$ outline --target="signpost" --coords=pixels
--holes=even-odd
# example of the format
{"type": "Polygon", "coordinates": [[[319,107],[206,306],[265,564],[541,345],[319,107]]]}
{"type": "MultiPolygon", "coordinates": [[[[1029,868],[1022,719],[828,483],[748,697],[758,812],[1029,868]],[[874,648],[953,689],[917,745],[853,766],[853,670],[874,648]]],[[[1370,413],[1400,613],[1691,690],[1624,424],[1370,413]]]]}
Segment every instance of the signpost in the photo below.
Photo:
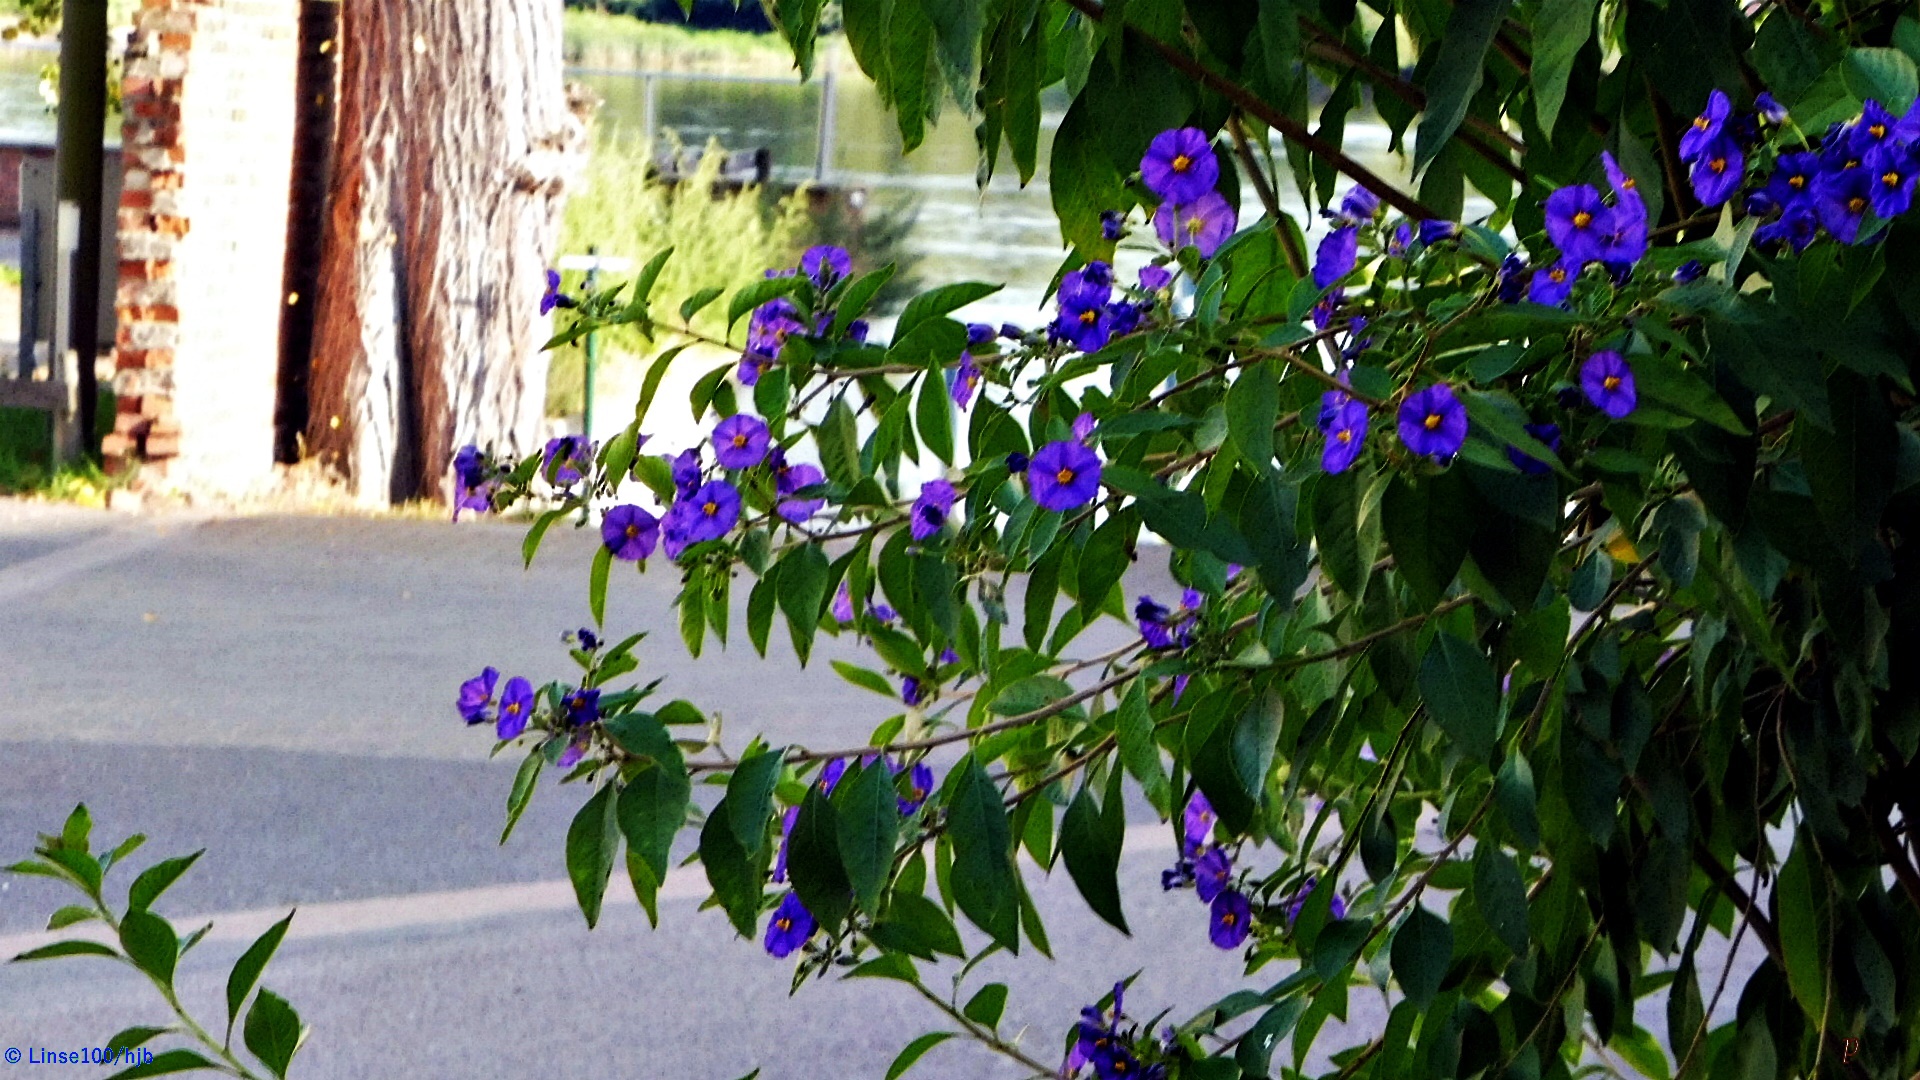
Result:
{"type": "MultiPolygon", "coordinates": [[[[598,273],[603,270],[612,273],[623,273],[632,269],[634,260],[624,257],[598,255],[597,248],[589,247],[587,255],[563,255],[558,261],[558,268],[563,271],[573,270],[585,272],[584,290],[590,293],[596,288],[598,273]]],[[[585,339],[582,434],[591,443],[595,380],[599,349],[598,333],[590,330],[585,339]]]]}

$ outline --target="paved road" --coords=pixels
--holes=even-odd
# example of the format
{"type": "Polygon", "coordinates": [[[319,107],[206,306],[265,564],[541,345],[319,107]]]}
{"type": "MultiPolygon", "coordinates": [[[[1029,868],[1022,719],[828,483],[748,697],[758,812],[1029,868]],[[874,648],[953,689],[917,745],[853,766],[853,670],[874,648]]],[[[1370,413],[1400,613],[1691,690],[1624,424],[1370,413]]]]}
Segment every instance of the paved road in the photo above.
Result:
{"type": "MultiPolygon", "coordinates": [[[[487,760],[490,739],[461,725],[449,705],[458,682],[487,663],[540,681],[568,671],[558,634],[585,621],[585,572],[593,537],[558,530],[531,571],[520,568],[515,526],[327,518],[152,519],[0,503],[0,861],[20,857],[78,801],[91,805],[101,834],[148,833],[150,854],[209,851],[161,907],[183,926],[214,918],[217,931],[182,963],[185,998],[209,1016],[219,1016],[226,968],[253,934],[294,905],[303,910],[267,982],[295,1003],[315,1029],[296,1074],[305,1078],[736,1077],[759,1065],[771,1077],[879,1077],[904,1039],[938,1018],[891,983],[823,983],[788,997],[790,966],[733,937],[717,912],[698,910],[698,871],[669,883],[661,931],[650,931],[629,898],[588,933],[568,894],[560,845],[580,792],[543,790],[509,846],[496,844],[512,762],[487,760]]],[[[1152,964],[1128,1003],[1139,1016],[1209,1000],[1244,985],[1238,958],[1207,945],[1204,910],[1190,893],[1163,894],[1153,887],[1172,854],[1170,833],[1136,808],[1122,875],[1136,937],[1127,940],[1088,915],[1065,877],[1031,874],[1059,962],[987,963],[983,974],[1014,985],[1009,1013],[1035,1057],[1053,1061],[1078,1008],[1119,978],[1152,964]]],[[[760,662],[743,645],[690,662],[664,618],[677,580],[656,571],[617,578],[608,603],[609,627],[660,630],[642,672],[667,676],[666,692],[718,707],[737,747],[750,732],[817,746],[860,740],[891,709],[839,681],[824,660],[855,655],[847,643],[825,642],[804,672],[785,651],[760,662]]],[[[69,961],[0,969],[0,1046],[80,1046],[164,1015],[143,982],[103,963],[69,961]]],[[[63,898],[41,881],[0,877],[0,946],[19,947],[63,898]]],[[[963,1078],[1019,1075],[978,1049],[956,1042],[937,1048],[913,1076],[963,1078]]],[[[1378,993],[1355,991],[1349,1025],[1362,1034],[1384,1022],[1378,993]]],[[[1139,588],[1168,593],[1164,570],[1142,565],[1139,588]]],[[[1334,1028],[1318,1047],[1347,1044],[1334,1028]]]]}

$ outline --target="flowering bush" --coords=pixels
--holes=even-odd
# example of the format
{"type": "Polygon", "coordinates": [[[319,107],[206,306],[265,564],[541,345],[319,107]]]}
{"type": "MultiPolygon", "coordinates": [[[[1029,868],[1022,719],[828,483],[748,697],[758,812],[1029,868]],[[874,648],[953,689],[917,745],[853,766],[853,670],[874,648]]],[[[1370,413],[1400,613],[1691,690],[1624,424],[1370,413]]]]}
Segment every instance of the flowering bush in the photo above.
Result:
{"type": "MultiPolygon", "coordinates": [[[[620,860],[650,918],[676,835],[690,828],[716,905],[804,981],[844,968],[912,983],[964,1034],[1039,1074],[1189,1077],[1293,1075],[1353,986],[1386,993],[1389,1021],[1334,1057],[1340,1076],[1570,1076],[1616,1056],[1644,1075],[1796,1076],[1824,1066],[1894,1078],[1920,1067],[1920,672],[1899,661],[1920,644],[1920,469],[1911,348],[1920,324],[1920,234],[1908,220],[1920,123],[1914,62],[1920,23],[1880,11],[1843,22],[1711,3],[1400,6],[1373,31],[1331,5],[1134,3],[1121,7],[895,3],[885,18],[849,1],[847,39],[914,143],[943,83],[978,86],[985,169],[1006,141],[1023,178],[1033,171],[1039,87],[1061,77],[1075,96],[1052,149],[1053,194],[1070,251],[1041,329],[969,325],[955,315],[994,286],[949,284],[914,297],[881,343],[863,321],[887,274],[824,248],[732,296],[726,322],[742,357],[700,379],[691,404],[715,423],[705,445],[644,449],[649,388],[629,429],[597,448],[562,440],[516,463],[462,456],[462,506],[550,498],[524,549],[568,516],[601,528],[575,682],[537,688],[489,668],[460,689],[459,713],[527,753],[510,795],[509,829],[549,767],[589,791],[566,841],[569,867],[590,925],[620,860]],[[956,918],[1005,951],[1047,944],[1015,853],[1065,868],[1093,912],[1125,932],[1124,801],[1132,789],[1176,826],[1180,855],[1160,884],[1196,892],[1195,931],[1276,978],[1154,1024],[1127,1015],[1120,985],[1037,1045],[1001,1033],[1005,986],[947,1000],[923,985],[918,964],[971,955],[956,918]],[[679,630],[691,652],[728,633],[730,591],[748,587],[747,638],[761,654],[781,621],[802,664],[820,633],[856,638],[878,659],[836,671],[888,700],[866,745],[844,749],[728,745],[696,706],[633,683],[641,637],[600,640],[612,564],[651,560],[680,575],[679,630]],[[1419,109],[1416,198],[1340,153],[1341,130],[1363,81],[1399,139],[1419,109]],[[1709,928],[1762,945],[1732,1022],[1710,1022],[1726,982],[1697,961],[1709,928]],[[1315,246],[1281,205],[1263,131],[1283,135],[1301,195],[1329,219],[1315,246]],[[1180,598],[1130,597],[1125,570],[1150,535],[1162,539],[1180,598]],[[1315,130],[1304,125],[1303,57],[1336,86],[1315,130]],[[1102,618],[1138,631],[1125,647],[1091,656],[1074,643],[1102,618]],[[1417,87],[1393,74],[1401,31],[1423,52],[1417,87]],[[1635,1001],[1665,997],[1664,1039],[1640,1027],[1635,1001]],[[1494,204],[1484,221],[1462,222],[1466,180],[1494,204]],[[699,778],[725,793],[696,807],[699,778]]],[[[667,252],[630,283],[574,302],[563,342],[596,325],[685,326],[649,303],[667,252]]],[[[804,63],[812,23],[784,2],[774,6],[804,63]]],[[[909,1043],[895,1076],[942,1035],[909,1043]]]]}

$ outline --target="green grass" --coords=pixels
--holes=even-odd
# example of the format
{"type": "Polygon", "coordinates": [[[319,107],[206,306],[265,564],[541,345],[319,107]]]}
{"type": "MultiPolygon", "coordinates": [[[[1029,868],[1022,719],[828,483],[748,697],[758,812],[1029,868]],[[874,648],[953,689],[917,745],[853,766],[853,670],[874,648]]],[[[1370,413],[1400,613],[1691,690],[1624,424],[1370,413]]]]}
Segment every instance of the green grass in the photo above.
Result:
{"type": "Polygon", "coordinates": [[[763,71],[772,75],[793,70],[792,52],[779,36],[727,30],[692,30],[670,24],[645,22],[630,16],[583,10],[568,10],[563,13],[565,63],[573,66],[653,70],[696,70],[763,71]]]}
{"type": "Polygon", "coordinates": [[[91,461],[68,463],[52,469],[40,462],[25,460],[0,450],[0,495],[46,499],[96,507],[104,507],[108,490],[123,485],[122,481],[108,476],[91,461]]]}

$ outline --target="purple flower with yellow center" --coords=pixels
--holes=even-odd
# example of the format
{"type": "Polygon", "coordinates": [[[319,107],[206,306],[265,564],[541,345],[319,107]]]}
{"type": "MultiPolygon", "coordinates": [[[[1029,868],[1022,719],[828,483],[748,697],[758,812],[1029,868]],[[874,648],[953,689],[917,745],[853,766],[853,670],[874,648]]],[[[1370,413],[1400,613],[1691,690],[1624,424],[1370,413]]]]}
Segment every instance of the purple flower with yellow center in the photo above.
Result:
{"type": "Polygon", "coordinates": [[[897,807],[902,816],[910,816],[919,810],[934,788],[934,776],[930,767],[923,762],[914,765],[904,771],[905,781],[905,792],[896,797],[897,807]]]}
{"type": "Polygon", "coordinates": [[[1183,812],[1182,829],[1183,847],[1188,854],[1195,852],[1210,841],[1216,820],[1216,816],[1205,794],[1197,790],[1191,796],[1183,812]]]}
{"type": "Polygon", "coordinates": [[[796,894],[789,891],[777,907],[769,924],[763,943],[765,950],[774,958],[785,958],[805,943],[816,929],[815,919],[801,902],[796,894]]]}
{"type": "Polygon", "coordinates": [[[464,509],[485,513],[491,510],[491,502],[494,486],[487,476],[487,467],[484,457],[476,446],[470,445],[461,448],[455,457],[452,466],[455,476],[454,520],[458,520],[460,511],[464,509]]]}
{"type": "Polygon", "coordinates": [[[1902,145],[1898,130],[1899,121],[1877,101],[1867,100],[1864,105],[1861,117],[1848,127],[1846,137],[1851,156],[1864,159],[1872,150],[1889,145],[1902,145]]]}
{"type": "Polygon", "coordinates": [[[591,467],[591,453],[587,439],[581,435],[567,435],[550,440],[545,447],[542,475],[555,487],[566,488],[583,479],[585,471],[591,467]]]}
{"type": "Polygon", "coordinates": [[[525,729],[534,707],[534,693],[532,685],[528,679],[516,676],[508,681],[502,691],[497,723],[497,738],[503,741],[517,738],[525,729]]]}
{"type": "Polygon", "coordinates": [[[1439,219],[1427,219],[1420,222],[1418,234],[1419,241],[1424,247],[1455,238],[1458,233],[1458,225],[1451,221],[1439,219]]]}
{"type": "Polygon", "coordinates": [[[1528,290],[1528,298],[1531,302],[1551,307],[1563,307],[1569,300],[1573,285],[1579,274],[1580,263],[1569,258],[1564,258],[1554,264],[1535,271],[1528,290]]]}
{"type": "Polygon", "coordinates": [[[1338,313],[1339,306],[1345,301],[1345,289],[1335,288],[1329,291],[1316,302],[1310,312],[1311,321],[1317,331],[1325,331],[1338,313]]]}
{"type": "MultiPolygon", "coordinates": [[[[1342,402],[1332,408],[1331,413],[1323,406],[1321,427],[1326,437],[1322,458],[1322,469],[1331,474],[1342,473],[1353,465],[1364,448],[1364,440],[1369,424],[1369,412],[1364,404],[1341,393],[1342,402]]],[[[1330,391],[1327,396],[1331,398],[1338,392],[1330,391]]]]}
{"type": "Polygon", "coordinates": [[[1095,453],[1080,442],[1064,440],[1047,444],[1032,456],[1028,472],[1029,491],[1035,503],[1047,510],[1061,512],[1087,505],[1098,492],[1103,464],[1095,453]]]}
{"type": "Polygon", "coordinates": [[[1193,871],[1197,893],[1201,901],[1210,904],[1225,890],[1230,882],[1232,869],[1231,860],[1222,848],[1210,847],[1195,860],[1193,871]]]}
{"type": "Polygon", "coordinates": [[[951,512],[956,496],[956,491],[951,483],[943,479],[935,479],[924,484],[919,495],[910,510],[911,534],[916,541],[924,541],[938,534],[944,527],[951,512]]]}
{"type": "Polygon", "coordinates": [[[1326,289],[1347,276],[1356,267],[1358,246],[1357,228],[1349,226],[1336,229],[1321,241],[1316,249],[1316,256],[1312,271],[1312,279],[1317,288],[1326,289]]]}
{"type": "Polygon", "coordinates": [[[1884,144],[1867,152],[1863,170],[1872,178],[1870,203],[1874,213],[1882,219],[1890,219],[1906,213],[1912,205],[1916,178],[1920,176],[1909,148],[1884,144]]]}
{"type": "Polygon", "coordinates": [[[852,270],[851,257],[845,249],[830,245],[821,245],[808,248],[802,255],[798,268],[819,287],[823,289],[828,288],[849,276],[852,270]]]}
{"type": "Polygon", "coordinates": [[[702,471],[701,454],[698,446],[686,450],[670,460],[670,473],[678,496],[683,498],[691,494],[700,484],[702,471]]]}
{"type": "Polygon", "coordinates": [[[562,699],[562,705],[566,712],[568,723],[574,727],[583,727],[600,719],[599,706],[600,690],[591,688],[576,688],[565,694],[562,699]]]}
{"type": "MultiPolygon", "coordinates": [[[[780,494],[790,496],[797,492],[824,482],[826,477],[818,467],[806,463],[786,467],[778,476],[776,485],[780,494]]],[[[796,524],[805,522],[825,504],[825,498],[785,498],[776,505],[776,513],[783,519],[796,524]]]]}
{"type": "Polygon", "coordinates": [[[1811,204],[1790,207],[1779,219],[1760,226],[1754,233],[1754,241],[1764,249],[1769,249],[1778,244],[1789,244],[1796,253],[1802,252],[1817,238],[1821,220],[1811,204]]]}
{"type": "Polygon", "coordinates": [[[1599,260],[1611,269],[1618,267],[1630,267],[1644,256],[1648,248],[1648,222],[1644,207],[1637,199],[1634,204],[1622,203],[1610,209],[1599,238],[1599,260]]]}
{"type": "Polygon", "coordinates": [[[1189,127],[1164,131],[1153,139],[1141,163],[1142,180],[1151,191],[1164,200],[1177,203],[1189,203],[1214,190],[1220,175],[1219,165],[1206,134],[1198,129],[1189,127]]]}
{"type": "Polygon", "coordinates": [[[743,352],[737,364],[735,373],[737,381],[743,386],[752,387],[756,385],[759,378],[769,369],[775,361],[773,357],[750,351],[743,352]]]}
{"type": "Polygon", "coordinates": [[[548,315],[556,308],[573,308],[577,306],[575,300],[569,296],[560,292],[561,276],[557,270],[549,269],[545,271],[546,288],[541,300],[539,311],[542,316],[548,315]]]}
{"type": "Polygon", "coordinates": [[[1562,252],[1563,258],[1581,263],[1600,260],[1604,237],[1610,225],[1611,212],[1605,205],[1598,191],[1587,183],[1559,188],[1550,194],[1545,203],[1545,227],[1550,240],[1562,252]]]}
{"type": "Polygon", "coordinates": [[[1464,444],[1468,429],[1468,420],[1465,408],[1448,385],[1441,383],[1429,386],[1409,396],[1401,405],[1398,415],[1398,431],[1401,439],[1413,452],[1433,458],[1444,463],[1458,453],[1464,444]]]}
{"type": "Polygon", "coordinates": [[[1626,208],[1629,213],[1638,217],[1644,226],[1647,216],[1644,200],[1637,189],[1637,181],[1619,165],[1610,152],[1603,151],[1601,155],[1603,167],[1611,190],[1614,196],[1616,209],[1626,208]]]}
{"type": "Polygon", "coordinates": [[[1054,334],[1084,352],[1093,352],[1104,346],[1110,336],[1110,324],[1106,306],[1111,297],[1111,275],[1105,263],[1093,262],[1082,268],[1064,275],[1058,293],[1059,313],[1053,325],[1054,334]]]}
{"type": "Polygon", "coordinates": [[[1694,118],[1680,141],[1678,156],[1682,162],[1693,162],[1705,155],[1712,144],[1722,138],[1726,121],[1731,112],[1731,103],[1727,95],[1718,88],[1711,92],[1705,112],[1694,118]]]}
{"type": "Polygon", "coordinates": [[[670,507],[662,524],[662,532],[668,557],[676,559],[688,546],[724,537],[738,521],[741,505],[740,495],[734,487],[724,481],[712,481],[702,486],[670,507]]]}
{"type": "Polygon", "coordinates": [[[1156,212],[1154,220],[1156,233],[1164,245],[1175,251],[1187,246],[1194,246],[1202,257],[1211,257],[1237,227],[1237,214],[1233,207],[1219,193],[1210,191],[1193,200],[1179,203],[1170,201],[1162,204],[1156,212]]]}
{"type": "Polygon", "coordinates": [[[1814,207],[1820,224],[1839,241],[1846,244],[1855,244],[1867,211],[1871,210],[1876,180],[1867,170],[1856,168],[1825,178],[1820,185],[1814,207]]]}
{"type": "Polygon", "coordinates": [[[968,407],[981,378],[981,372],[969,351],[962,351],[957,367],[949,374],[949,388],[951,398],[959,409],[964,410],[968,407]]]}
{"type": "Polygon", "coordinates": [[[477,724],[485,721],[487,710],[492,704],[494,688],[499,678],[499,671],[488,665],[481,674],[461,684],[457,706],[460,716],[469,724],[477,724]]]}
{"type": "MultiPolygon", "coordinates": [[[[1541,475],[1551,471],[1551,465],[1545,461],[1530,456],[1516,446],[1508,445],[1507,455],[1511,463],[1524,474],[1541,475]]],[[[1561,445],[1559,427],[1551,423],[1523,425],[1525,432],[1557,454],[1561,445]]]]}
{"type": "Polygon", "coordinates": [[[1813,196],[1820,172],[1820,157],[1813,152],[1791,152],[1780,155],[1775,164],[1775,169],[1768,181],[1765,193],[1774,203],[1785,209],[1808,203],[1813,196]]]}
{"type": "Polygon", "coordinates": [[[1139,273],[1139,285],[1142,290],[1156,293],[1169,287],[1173,280],[1171,272],[1164,267],[1156,264],[1151,264],[1142,268],[1139,273]]]}
{"type": "Polygon", "coordinates": [[[830,606],[830,612],[837,622],[844,624],[853,622],[854,614],[849,586],[844,580],[839,584],[830,606]]]}
{"type": "Polygon", "coordinates": [[[602,535],[604,545],[616,558],[625,561],[642,561],[651,555],[659,539],[659,522],[653,515],[637,505],[625,504],[610,509],[603,520],[602,535]]]}
{"type": "Polygon", "coordinates": [[[1722,136],[1708,143],[1692,163],[1689,172],[1689,180],[1695,195],[1706,208],[1716,207],[1726,202],[1739,188],[1743,179],[1745,157],[1738,144],[1729,137],[1722,136]]]}
{"type": "Polygon", "coordinates": [[[1617,419],[1627,416],[1636,408],[1637,396],[1633,373],[1621,355],[1612,349],[1592,353],[1582,365],[1579,377],[1581,388],[1590,402],[1608,416],[1617,419]]]}
{"type": "Polygon", "coordinates": [[[1211,941],[1217,948],[1232,949],[1239,947],[1246,939],[1251,929],[1251,905],[1247,898],[1237,890],[1226,890],[1217,895],[1211,903],[1209,935],[1211,941]]]}
{"type": "Polygon", "coordinates": [[[769,430],[764,422],[748,414],[740,413],[723,419],[714,429],[712,439],[717,459],[722,466],[731,469],[747,469],[759,464],[765,459],[770,443],[769,430]]]}

